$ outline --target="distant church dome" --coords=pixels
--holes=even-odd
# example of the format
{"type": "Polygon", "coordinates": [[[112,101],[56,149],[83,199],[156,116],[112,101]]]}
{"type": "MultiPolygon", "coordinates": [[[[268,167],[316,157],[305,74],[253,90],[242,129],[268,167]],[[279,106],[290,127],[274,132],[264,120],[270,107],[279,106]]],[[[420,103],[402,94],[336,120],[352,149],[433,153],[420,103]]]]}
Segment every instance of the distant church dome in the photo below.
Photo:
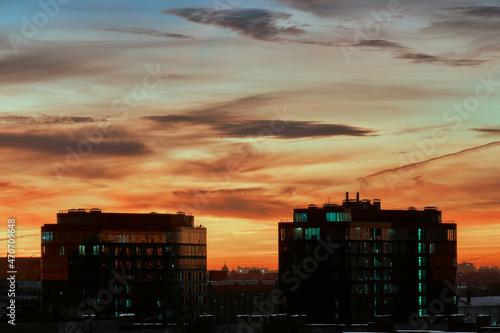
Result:
{"type": "Polygon", "coordinates": [[[226,263],[224,263],[224,265],[221,270],[222,271],[229,271],[228,266],[227,268],[226,263]]]}

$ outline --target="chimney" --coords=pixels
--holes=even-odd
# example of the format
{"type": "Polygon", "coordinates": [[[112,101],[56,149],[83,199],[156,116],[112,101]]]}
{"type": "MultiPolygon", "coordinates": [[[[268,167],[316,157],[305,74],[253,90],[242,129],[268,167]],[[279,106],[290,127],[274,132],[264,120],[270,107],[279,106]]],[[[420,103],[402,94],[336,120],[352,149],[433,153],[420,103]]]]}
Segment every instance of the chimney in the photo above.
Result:
{"type": "Polygon", "coordinates": [[[361,201],[359,199],[359,192],[357,192],[356,198],[356,202],[357,202],[361,201]]]}
{"type": "Polygon", "coordinates": [[[346,199],[345,200],[347,204],[349,201],[349,192],[346,192],[346,199]]]}

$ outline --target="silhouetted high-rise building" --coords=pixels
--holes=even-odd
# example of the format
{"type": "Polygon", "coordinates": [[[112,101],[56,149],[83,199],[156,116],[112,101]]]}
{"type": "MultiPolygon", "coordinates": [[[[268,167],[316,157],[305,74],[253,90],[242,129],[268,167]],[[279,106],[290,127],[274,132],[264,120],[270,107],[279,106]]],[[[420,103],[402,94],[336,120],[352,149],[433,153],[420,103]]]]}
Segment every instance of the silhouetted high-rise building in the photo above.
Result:
{"type": "Polygon", "coordinates": [[[426,207],[422,210],[411,207],[406,210],[382,210],[380,200],[359,200],[359,193],[356,199],[349,199],[348,192],[342,204],[325,204],[321,207],[314,205],[295,209],[293,222],[279,223],[279,284],[286,297],[286,313],[291,314],[307,314],[311,321],[322,322],[365,322],[381,315],[391,315],[395,320],[408,322],[418,320],[418,316],[456,313],[457,309],[455,292],[457,242],[456,237],[456,224],[441,220],[441,211],[434,207],[426,207]]]}
{"type": "Polygon", "coordinates": [[[42,299],[43,311],[58,317],[74,317],[80,315],[94,315],[101,317],[135,316],[136,322],[161,321],[165,322],[181,320],[189,321],[199,314],[206,313],[206,229],[201,226],[194,226],[194,217],[180,212],[176,214],[141,214],[105,213],[98,209],[73,209],[57,214],[57,224],[45,224],[42,228],[42,299]]]}

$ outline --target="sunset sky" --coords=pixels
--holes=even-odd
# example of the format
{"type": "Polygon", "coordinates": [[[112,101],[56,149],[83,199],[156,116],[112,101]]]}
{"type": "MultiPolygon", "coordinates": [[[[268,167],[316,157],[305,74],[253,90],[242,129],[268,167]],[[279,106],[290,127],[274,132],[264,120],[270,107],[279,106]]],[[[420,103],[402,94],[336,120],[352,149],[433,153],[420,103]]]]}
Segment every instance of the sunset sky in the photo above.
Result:
{"type": "Polygon", "coordinates": [[[500,265],[500,89],[499,50],[500,7],[493,1],[387,1],[293,0],[139,1],[40,1],[10,1],[1,2],[0,32],[0,217],[5,225],[0,230],[0,255],[6,255],[7,218],[16,218],[18,256],[40,255],[40,225],[54,222],[60,209],[100,207],[107,212],[192,212],[196,223],[208,227],[208,268],[260,265],[277,269],[277,222],[291,217],[294,206],[341,201],[347,191],[369,199],[380,198],[385,209],[436,206],[443,211],[443,219],[458,223],[458,261],[471,261],[479,265],[500,265]]]}

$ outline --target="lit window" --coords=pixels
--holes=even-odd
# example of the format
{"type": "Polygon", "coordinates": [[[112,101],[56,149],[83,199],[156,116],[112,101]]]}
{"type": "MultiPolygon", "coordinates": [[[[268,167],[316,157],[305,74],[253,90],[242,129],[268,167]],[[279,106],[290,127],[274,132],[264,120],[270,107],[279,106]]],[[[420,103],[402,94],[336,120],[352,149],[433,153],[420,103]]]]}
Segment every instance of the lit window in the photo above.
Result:
{"type": "Polygon", "coordinates": [[[49,232],[42,232],[42,243],[46,243],[54,241],[53,240],[53,232],[51,231],[49,232]]]}
{"type": "Polygon", "coordinates": [[[94,245],[93,248],[93,255],[99,255],[99,245],[94,245]]]}
{"type": "Polygon", "coordinates": [[[59,255],[62,256],[65,254],[65,248],[64,246],[60,246],[59,249],[59,255]]]}
{"type": "Polygon", "coordinates": [[[303,229],[301,228],[294,228],[293,231],[293,240],[302,240],[303,238],[303,229]]]}
{"type": "Polygon", "coordinates": [[[422,229],[418,229],[418,240],[421,241],[423,237],[423,231],[422,229]]]}
{"type": "Polygon", "coordinates": [[[309,240],[313,239],[316,240],[320,238],[320,228],[306,228],[305,231],[305,240],[309,240]]]}
{"type": "Polygon", "coordinates": [[[79,245],[79,255],[85,255],[85,245],[79,245]]]}
{"type": "Polygon", "coordinates": [[[329,222],[345,221],[346,220],[344,212],[327,212],[326,215],[326,221],[329,222]]]}
{"type": "Polygon", "coordinates": [[[424,257],[418,257],[419,267],[425,267],[426,265],[426,258],[424,257]]]}
{"type": "Polygon", "coordinates": [[[294,222],[307,222],[307,213],[295,213],[294,216],[294,222]]]}

